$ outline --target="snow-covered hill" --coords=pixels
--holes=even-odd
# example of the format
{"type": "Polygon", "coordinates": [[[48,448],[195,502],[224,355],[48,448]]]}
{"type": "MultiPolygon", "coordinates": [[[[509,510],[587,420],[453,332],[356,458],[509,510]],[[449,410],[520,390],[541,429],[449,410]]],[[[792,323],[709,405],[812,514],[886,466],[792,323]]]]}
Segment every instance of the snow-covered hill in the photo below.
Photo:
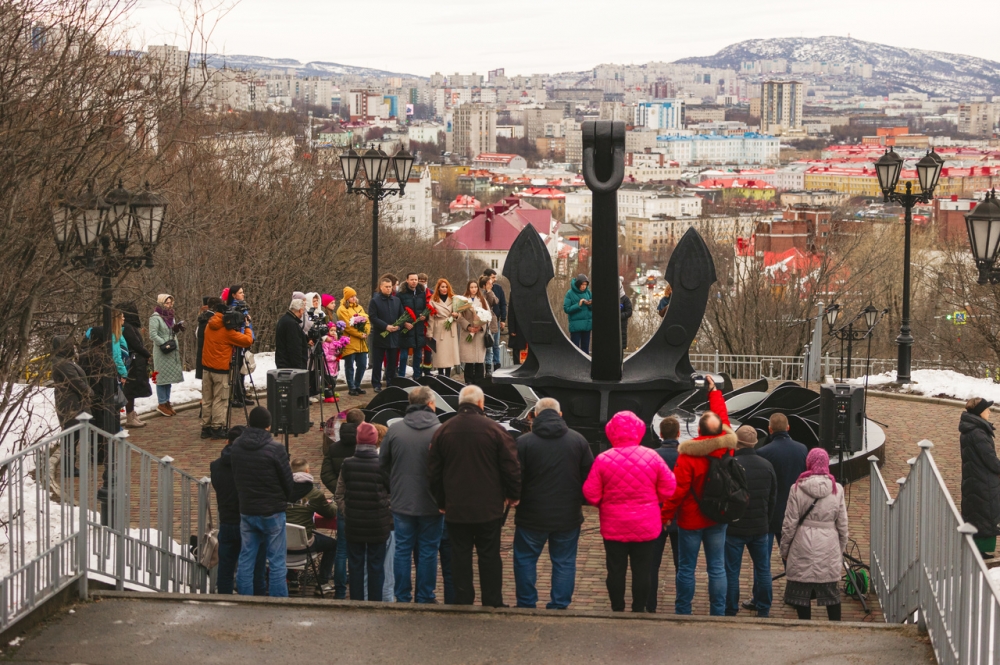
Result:
{"type": "Polygon", "coordinates": [[[887,92],[916,91],[935,96],[945,96],[955,98],[1000,95],[1000,62],[969,56],[910,48],[901,48],[844,37],[827,36],[816,38],[784,38],[747,40],[728,46],[712,56],[684,58],[677,63],[738,69],[742,61],[783,58],[791,62],[819,61],[845,63],[864,62],[873,66],[873,78],[864,82],[865,91],[871,94],[883,94],[887,92]]]}
{"type": "Polygon", "coordinates": [[[414,75],[391,72],[372,68],[353,66],[330,62],[316,61],[304,63],[291,58],[273,58],[251,55],[191,54],[191,66],[200,65],[203,57],[209,67],[260,71],[276,69],[293,69],[301,76],[345,77],[385,78],[389,77],[422,78],[414,75]]]}

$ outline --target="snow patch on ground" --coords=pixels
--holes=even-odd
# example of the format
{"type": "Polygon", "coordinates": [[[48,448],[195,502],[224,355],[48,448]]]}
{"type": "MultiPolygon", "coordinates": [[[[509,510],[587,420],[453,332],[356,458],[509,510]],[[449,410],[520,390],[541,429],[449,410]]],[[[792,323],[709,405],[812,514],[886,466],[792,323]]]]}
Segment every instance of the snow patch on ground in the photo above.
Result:
{"type": "MultiPolygon", "coordinates": [[[[942,396],[962,400],[966,400],[972,397],[981,397],[1000,403],[1000,384],[995,383],[990,379],[972,377],[950,370],[913,370],[912,376],[913,383],[901,388],[899,392],[936,397],[942,396]]],[[[867,384],[871,387],[893,383],[896,379],[896,371],[869,376],[867,384]]],[[[865,377],[850,379],[849,384],[864,385],[865,377]]]]}

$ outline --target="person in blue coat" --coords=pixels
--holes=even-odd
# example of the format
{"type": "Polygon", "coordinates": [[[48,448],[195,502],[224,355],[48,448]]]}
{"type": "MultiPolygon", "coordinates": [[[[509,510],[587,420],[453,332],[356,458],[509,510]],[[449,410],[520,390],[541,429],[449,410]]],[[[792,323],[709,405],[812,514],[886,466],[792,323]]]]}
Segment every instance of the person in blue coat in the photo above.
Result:
{"type": "Polygon", "coordinates": [[[590,341],[592,329],[592,293],[589,287],[589,278],[584,274],[579,274],[564,297],[564,311],[568,316],[570,337],[573,344],[577,346],[585,353],[590,353],[590,341]]]}

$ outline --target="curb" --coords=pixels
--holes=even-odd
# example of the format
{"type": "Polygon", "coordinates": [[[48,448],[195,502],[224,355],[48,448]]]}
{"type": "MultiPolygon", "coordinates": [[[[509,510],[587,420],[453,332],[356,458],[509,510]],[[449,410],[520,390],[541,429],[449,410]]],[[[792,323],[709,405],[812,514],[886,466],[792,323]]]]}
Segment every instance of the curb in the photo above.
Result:
{"type": "Polygon", "coordinates": [[[960,400],[946,398],[932,397],[891,392],[869,389],[869,395],[874,397],[921,403],[935,404],[956,407],[965,408],[965,402],[960,400]]]}
{"type": "Polygon", "coordinates": [[[191,604],[255,605],[263,607],[309,607],[368,612],[381,611],[421,613],[489,615],[529,618],[535,617],[592,619],[603,620],[669,622],[686,624],[715,623],[777,628],[804,627],[824,630],[859,629],[885,631],[895,631],[918,634],[916,625],[866,622],[823,622],[747,617],[685,616],[670,614],[621,613],[605,611],[565,610],[554,611],[541,609],[511,608],[493,608],[478,606],[436,605],[424,605],[412,603],[368,602],[312,598],[278,598],[231,595],[116,591],[91,591],[90,596],[95,599],[115,599],[170,602],[183,602],[191,604]]]}

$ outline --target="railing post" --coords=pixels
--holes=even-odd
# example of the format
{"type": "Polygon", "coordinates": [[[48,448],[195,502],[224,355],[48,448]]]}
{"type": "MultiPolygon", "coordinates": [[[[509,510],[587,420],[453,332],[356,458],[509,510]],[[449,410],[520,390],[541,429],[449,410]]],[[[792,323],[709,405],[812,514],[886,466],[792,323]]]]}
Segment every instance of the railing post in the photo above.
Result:
{"type": "Polygon", "coordinates": [[[158,522],[160,557],[159,584],[160,591],[169,592],[169,580],[173,577],[171,563],[172,559],[173,501],[173,470],[172,466],[173,458],[166,456],[160,460],[158,482],[158,522]]]}
{"type": "Polygon", "coordinates": [[[719,352],[717,348],[714,352],[714,366],[713,371],[715,374],[719,374],[719,352]]]}
{"type": "MultiPolygon", "coordinates": [[[[78,571],[80,575],[78,592],[81,600],[88,600],[88,595],[90,555],[89,530],[88,518],[89,512],[89,483],[93,430],[91,422],[92,416],[85,412],[76,417],[81,426],[79,441],[79,502],[78,515],[79,521],[77,541],[77,559],[78,571]]],[[[72,464],[72,457],[67,457],[64,450],[64,464],[72,464]]]]}
{"type": "MultiPolygon", "coordinates": [[[[198,534],[197,538],[199,558],[200,560],[201,549],[206,544],[208,529],[215,526],[209,524],[208,516],[210,497],[209,493],[210,483],[210,477],[203,477],[199,480],[198,491],[198,534]]],[[[208,592],[215,593],[215,587],[210,570],[204,570],[199,564],[192,567],[200,573],[196,585],[202,593],[208,592]]],[[[193,586],[196,580],[191,580],[193,586]]]]}
{"type": "Polygon", "coordinates": [[[964,522],[958,527],[958,531],[962,536],[963,545],[960,557],[960,579],[959,592],[956,599],[960,604],[957,614],[958,624],[953,631],[954,643],[958,645],[959,652],[958,663],[973,663],[973,646],[971,636],[972,614],[975,573],[979,571],[976,548],[972,539],[977,530],[973,525],[964,522]]]}
{"type": "Polygon", "coordinates": [[[113,465],[108,473],[109,483],[109,503],[108,507],[111,527],[115,534],[116,547],[115,552],[115,567],[116,589],[120,591],[124,589],[126,549],[126,537],[130,526],[128,518],[129,512],[129,499],[131,480],[127,474],[127,468],[128,446],[125,440],[116,436],[110,439],[108,443],[108,459],[113,465]]]}
{"type": "MultiPolygon", "coordinates": [[[[824,366],[823,377],[824,377],[830,374],[830,355],[828,351],[824,359],[824,366]]],[[[823,379],[821,376],[821,382],[823,379]]]]}

